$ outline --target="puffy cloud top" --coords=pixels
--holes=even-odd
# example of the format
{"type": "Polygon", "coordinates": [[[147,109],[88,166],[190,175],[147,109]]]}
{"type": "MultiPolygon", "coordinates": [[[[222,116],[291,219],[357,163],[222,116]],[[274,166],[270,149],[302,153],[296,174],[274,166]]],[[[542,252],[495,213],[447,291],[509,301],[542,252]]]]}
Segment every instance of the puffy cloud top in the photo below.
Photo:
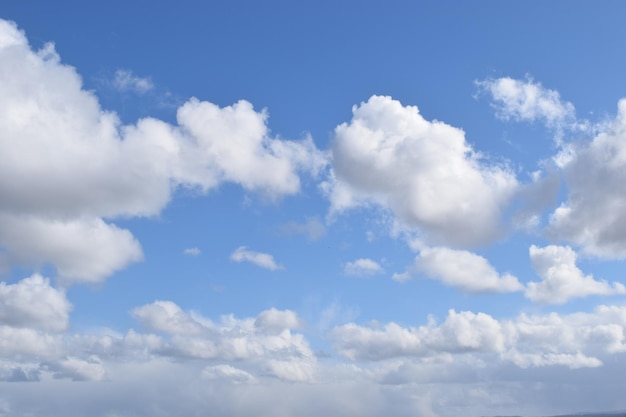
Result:
{"type": "Polygon", "coordinates": [[[421,116],[416,106],[405,106],[389,97],[373,96],[366,102],[354,107],[352,121],[337,126],[332,148],[333,180],[327,184],[333,212],[339,212],[364,204],[376,204],[389,209],[404,223],[417,228],[426,235],[430,241],[462,246],[473,246],[487,243],[498,235],[502,213],[518,185],[515,175],[505,167],[486,164],[465,140],[464,131],[438,121],[428,121],[421,116]]]}

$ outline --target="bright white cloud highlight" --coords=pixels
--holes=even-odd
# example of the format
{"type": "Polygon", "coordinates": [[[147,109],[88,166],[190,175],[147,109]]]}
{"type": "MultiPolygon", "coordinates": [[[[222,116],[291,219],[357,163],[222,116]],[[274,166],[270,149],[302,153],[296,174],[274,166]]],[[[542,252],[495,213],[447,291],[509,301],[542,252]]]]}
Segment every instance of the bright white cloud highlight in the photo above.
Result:
{"type": "Polygon", "coordinates": [[[464,292],[477,293],[514,292],[524,290],[518,279],[510,274],[499,274],[487,259],[471,252],[460,250],[455,250],[443,247],[435,247],[433,248],[423,248],[416,258],[413,270],[430,278],[438,280],[446,285],[457,288],[464,292]]]}
{"type": "Polygon", "coordinates": [[[168,356],[182,358],[236,360],[245,360],[269,370],[271,374],[279,378],[292,381],[305,381],[312,380],[316,364],[316,359],[303,336],[290,331],[300,326],[300,320],[293,311],[272,309],[261,312],[256,318],[237,319],[232,316],[224,316],[218,324],[193,313],[187,313],[174,303],[169,301],[158,301],[135,309],[132,314],[150,330],[165,333],[165,341],[154,348],[153,353],[168,356]]]}
{"type": "Polygon", "coordinates": [[[590,275],[585,275],[576,265],[577,254],[569,247],[551,245],[542,248],[532,245],[529,250],[531,260],[533,267],[542,280],[541,282],[532,282],[527,285],[526,296],[534,302],[558,304],[562,304],[573,298],[597,295],[626,294],[626,287],[620,283],[609,284],[605,281],[597,281],[590,275]]]}
{"type": "Polygon", "coordinates": [[[361,258],[351,262],[347,262],[344,266],[344,272],[346,275],[357,276],[368,276],[383,273],[384,269],[380,265],[379,263],[371,259],[367,258],[361,258]]]}
{"type": "Polygon", "coordinates": [[[265,253],[248,250],[245,246],[239,246],[231,255],[231,260],[238,262],[249,262],[254,264],[262,268],[268,269],[273,271],[276,270],[283,269],[283,266],[277,264],[272,255],[265,253]]]}
{"type": "Polygon", "coordinates": [[[625,309],[621,307],[600,306],[592,313],[578,313],[561,316],[555,313],[532,316],[524,314],[509,320],[498,320],[487,314],[450,310],[443,323],[438,324],[432,319],[425,325],[418,327],[404,327],[392,322],[382,326],[362,326],[352,323],[334,328],[330,335],[338,351],[347,358],[358,361],[379,361],[401,357],[436,358],[442,355],[492,355],[494,360],[509,361],[522,368],[544,366],[566,366],[570,368],[597,367],[603,363],[599,357],[619,352],[626,352],[626,340],[624,336],[626,325],[625,309]]]}
{"type": "Polygon", "coordinates": [[[0,283],[0,325],[6,325],[14,327],[27,327],[56,332],[67,330],[69,323],[69,316],[72,306],[63,292],[51,287],[48,279],[36,274],[30,277],[23,279],[13,284],[0,283]]]}
{"type": "Polygon", "coordinates": [[[504,77],[476,82],[479,88],[489,93],[494,101],[493,105],[496,109],[498,117],[505,120],[528,121],[533,122],[537,120],[544,121],[549,127],[562,128],[567,123],[572,123],[575,118],[575,108],[571,103],[562,101],[560,95],[557,91],[544,88],[540,83],[535,83],[530,77],[525,80],[513,79],[509,77],[504,77]]]}
{"type": "Polygon", "coordinates": [[[429,241],[464,246],[485,244],[499,235],[502,213],[518,185],[515,175],[506,167],[486,164],[465,140],[464,131],[441,122],[424,120],[416,106],[405,106],[389,97],[373,96],[366,102],[354,107],[352,121],[337,126],[332,148],[333,176],[325,185],[331,204],[331,212],[337,213],[362,205],[375,204],[391,210],[399,220],[425,234],[429,241]]]}
{"type": "MultiPolygon", "coordinates": [[[[31,50],[25,36],[11,23],[1,19],[0,24],[0,124],[0,154],[4,158],[0,168],[0,248],[4,249],[0,265],[6,269],[16,265],[34,267],[52,263],[66,284],[81,282],[100,282],[113,273],[142,258],[141,247],[131,234],[109,222],[119,217],[152,216],[159,214],[169,201],[174,188],[180,186],[208,191],[224,182],[233,182],[252,192],[260,193],[273,199],[297,193],[300,188],[300,172],[316,175],[326,166],[326,155],[316,149],[310,137],[298,142],[270,138],[266,111],[256,112],[250,103],[243,100],[224,108],[193,98],[178,109],[176,126],[151,118],[140,119],[135,125],[122,126],[116,114],[102,110],[94,94],[83,89],[81,79],[74,68],[64,65],[50,43],[38,51],[31,50]]],[[[145,90],[148,86],[145,81],[127,72],[118,72],[118,84],[124,88],[145,90]]]]}

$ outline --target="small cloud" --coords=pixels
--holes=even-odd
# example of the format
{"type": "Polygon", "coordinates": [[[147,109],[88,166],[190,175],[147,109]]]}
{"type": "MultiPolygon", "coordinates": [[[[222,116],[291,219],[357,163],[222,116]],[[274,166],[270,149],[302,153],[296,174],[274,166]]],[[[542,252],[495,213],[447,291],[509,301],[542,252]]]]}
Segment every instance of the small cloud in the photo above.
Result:
{"type": "Polygon", "coordinates": [[[286,224],[281,227],[281,232],[287,235],[303,235],[310,241],[316,241],[323,237],[326,233],[326,226],[316,217],[307,217],[303,223],[299,223],[293,221],[286,224]]]}
{"type": "Polygon", "coordinates": [[[196,247],[191,247],[193,248],[188,248],[183,251],[184,254],[187,255],[193,256],[197,256],[201,254],[201,250],[200,249],[196,247]]]}
{"type": "Polygon", "coordinates": [[[266,269],[273,270],[284,269],[283,266],[276,263],[272,255],[264,253],[252,251],[248,250],[245,246],[241,246],[233,252],[231,256],[231,260],[238,262],[249,262],[266,269]]]}
{"type": "Polygon", "coordinates": [[[352,262],[347,262],[344,267],[344,272],[346,275],[357,276],[367,276],[382,273],[385,271],[376,261],[368,258],[362,258],[356,260],[352,262]]]}
{"type": "Polygon", "coordinates": [[[129,70],[122,70],[120,69],[115,72],[113,83],[115,88],[122,92],[134,92],[139,94],[143,94],[153,89],[154,85],[150,79],[136,76],[129,70]]]}

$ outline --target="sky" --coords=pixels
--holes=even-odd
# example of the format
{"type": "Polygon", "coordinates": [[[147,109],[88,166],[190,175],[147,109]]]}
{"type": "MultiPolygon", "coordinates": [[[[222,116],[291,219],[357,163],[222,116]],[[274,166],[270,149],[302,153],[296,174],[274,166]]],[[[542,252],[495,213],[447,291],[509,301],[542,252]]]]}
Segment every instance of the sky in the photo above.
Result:
{"type": "Polygon", "coordinates": [[[6,0],[0,4],[0,416],[93,417],[196,416],[396,416],[441,417],[514,415],[535,416],[626,409],[626,277],[626,102],[624,2],[316,1],[105,2],[6,0]]]}

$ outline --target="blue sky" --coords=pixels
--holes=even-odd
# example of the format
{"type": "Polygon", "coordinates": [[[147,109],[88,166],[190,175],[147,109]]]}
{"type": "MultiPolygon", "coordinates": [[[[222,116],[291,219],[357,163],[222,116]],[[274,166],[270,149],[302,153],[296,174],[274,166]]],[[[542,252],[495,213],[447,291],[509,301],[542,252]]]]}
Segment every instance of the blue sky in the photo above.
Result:
{"type": "Polygon", "coordinates": [[[0,416],[156,416],[161,415],[278,416],[373,416],[546,415],[587,410],[626,410],[624,393],[626,212],[626,85],[621,41],[625,34],[622,2],[349,2],[110,2],[99,4],[8,0],[0,8],[0,416]]]}

